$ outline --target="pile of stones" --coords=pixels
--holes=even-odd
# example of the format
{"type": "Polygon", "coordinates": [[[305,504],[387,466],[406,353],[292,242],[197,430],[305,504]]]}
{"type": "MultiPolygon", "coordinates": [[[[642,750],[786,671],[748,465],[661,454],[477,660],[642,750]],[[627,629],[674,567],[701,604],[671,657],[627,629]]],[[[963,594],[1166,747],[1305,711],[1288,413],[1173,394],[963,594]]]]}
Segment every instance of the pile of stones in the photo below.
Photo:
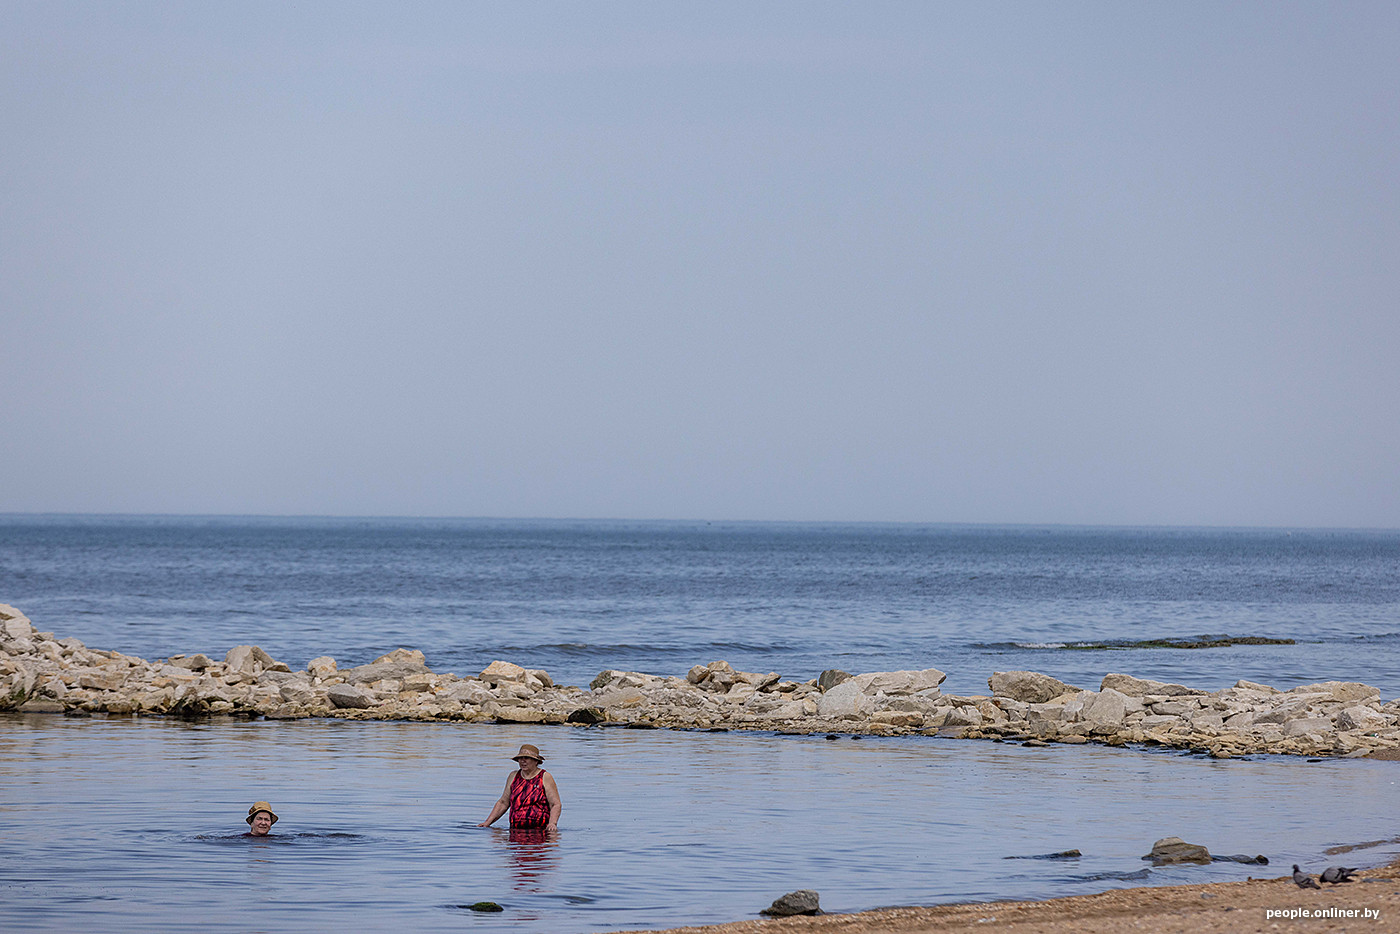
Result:
{"type": "Polygon", "coordinates": [[[693,667],[683,678],[606,669],[586,688],[556,685],[545,671],[496,660],[470,678],[431,671],[422,652],[402,647],[362,665],[343,668],[331,657],[318,657],[297,671],[256,646],[236,646],[219,660],[203,654],[177,655],[154,661],[86,647],[78,640],[38,631],[21,611],[0,603],[0,709],[85,715],[256,716],[284,719],[315,717],[629,726],[635,728],[766,730],[793,733],[923,734],[1040,743],[1150,744],[1193,749],[1222,758],[1257,752],[1316,756],[1361,755],[1400,747],[1400,701],[1381,702],[1378,689],[1357,683],[1332,681],[1281,690],[1246,680],[1216,692],[1108,673],[1097,691],[1083,690],[1044,674],[1021,671],[993,673],[987,695],[961,696],[942,694],[943,671],[932,669],[855,674],[832,669],[809,681],[782,680],[777,673],[740,672],[723,660],[693,667]]]}

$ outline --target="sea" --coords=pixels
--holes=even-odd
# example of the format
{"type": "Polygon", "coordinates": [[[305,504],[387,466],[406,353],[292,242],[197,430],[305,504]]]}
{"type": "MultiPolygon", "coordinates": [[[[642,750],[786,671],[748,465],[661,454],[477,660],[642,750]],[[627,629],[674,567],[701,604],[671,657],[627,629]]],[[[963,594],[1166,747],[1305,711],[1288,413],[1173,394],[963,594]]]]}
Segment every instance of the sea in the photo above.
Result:
{"type": "MultiPolygon", "coordinates": [[[[1292,866],[1375,865],[1400,856],[1400,763],[1268,756],[1219,761],[1170,750],[1021,745],[930,737],[809,736],[448,723],[183,720],[0,713],[0,929],[31,931],[610,931],[749,919],[784,891],[817,889],[825,911],[1084,893],[1113,887],[1278,876],[1292,866]],[[566,804],[557,837],[540,842],[477,826],[501,791],[521,742],[541,747],[566,804]],[[1179,836],[1220,853],[1267,857],[1270,862],[1154,867],[1140,858],[1163,836],[1179,836]],[[271,800],[281,819],[268,839],[242,836],[248,803],[271,800]]],[[[585,686],[605,668],[677,675],[710,660],[802,681],[823,672],[940,668],[946,693],[985,694],[991,672],[1028,668],[1092,690],[1111,671],[1217,690],[1244,678],[1284,688],[1324,680],[1361,681],[1400,697],[1400,531],[695,522],[0,515],[0,601],[21,608],[41,630],[151,659],[255,644],[297,669],[321,654],[355,666],[400,646],[423,650],[433,670],[472,676],[496,658],[547,670],[556,682],[585,686]]]]}

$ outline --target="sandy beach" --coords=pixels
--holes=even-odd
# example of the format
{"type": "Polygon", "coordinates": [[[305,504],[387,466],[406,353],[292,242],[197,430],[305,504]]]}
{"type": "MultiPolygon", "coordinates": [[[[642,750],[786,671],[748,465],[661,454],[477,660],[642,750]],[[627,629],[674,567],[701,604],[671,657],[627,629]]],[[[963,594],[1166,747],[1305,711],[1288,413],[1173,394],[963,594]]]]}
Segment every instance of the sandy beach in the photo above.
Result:
{"type": "MultiPolygon", "coordinates": [[[[810,934],[924,934],[928,932],[1048,932],[1054,934],[1118,934],[1124,932],[1187,932],[1194,934],[1300,931],[1313,932],[1400,932],[1400,866],[1399,862],[1358,873],[1359,881],[1315,890],[1298,888],[1286,872],[1241,882],[1135,888],[1039,901],[1013,901],[921,907],[895,907],[856,913],[744,921],[708,926],[677,928],[662,932],[622,932],[626,934],[810,934]]],[[[1349,864],[1343,852],[1331,864],[1349,864]]]]}

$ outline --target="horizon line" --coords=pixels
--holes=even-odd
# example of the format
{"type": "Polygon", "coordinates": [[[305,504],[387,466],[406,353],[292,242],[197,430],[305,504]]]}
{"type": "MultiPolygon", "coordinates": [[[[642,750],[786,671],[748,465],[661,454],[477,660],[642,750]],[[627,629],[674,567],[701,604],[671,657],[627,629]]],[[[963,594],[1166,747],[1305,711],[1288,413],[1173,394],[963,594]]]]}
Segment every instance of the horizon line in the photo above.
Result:
{"type": "Polygon", "coordinates": [[[1400,528],[1381,526],[1191,524],[1157,522],[1137,523],[1104,523],[1027,521],[1023,522],[952,520],[845,519],[685,518],[577,516],[511,516],[418,514],[242,513],[112,512],[0,511],[0,519],[161,519],[361,521],[394,522],[554,523],[730,525],[885,526],[1006,529],[1023,528],[1052,529],[1158,530],[1359,532],[1396,533],[1400,528]]]}

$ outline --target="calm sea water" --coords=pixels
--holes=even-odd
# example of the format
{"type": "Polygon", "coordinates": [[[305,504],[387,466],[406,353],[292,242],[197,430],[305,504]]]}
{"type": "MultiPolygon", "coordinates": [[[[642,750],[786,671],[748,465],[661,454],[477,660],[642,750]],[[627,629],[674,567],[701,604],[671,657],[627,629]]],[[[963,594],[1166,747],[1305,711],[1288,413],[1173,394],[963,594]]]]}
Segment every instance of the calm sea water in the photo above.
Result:
{"type": "MultiPolygon", "coordinates": [[[[1396,837],[1397,764],[1262,757],[1223,762],[1161,752],[905,738],[869,739],[444,724],[112,720],[0,714],[0,929],[56,931],[597,931],[745,918],[792,888],[817,888],[828,910],[1087,892],[1118,886],[1278,875],[1294,861],[1320,869],[1327,846],[1396,837]],[[474,827],[498,794],[521,741],[544,747],[567,805],[557,841],[534,845],[474,827]],[[1169,834],[1227,853],[1266,854],[1273,865],[1146,868],[1138,857],[1169,834]],[[271,799],[282,816],[275,840],[243,839],[242,816],[253,799],[271,799]],[[1085,854],[1072,862],[1013,859],[1072,848],[1085,854]],[[482,916],[460,907],[487,899],[506,911],[482,916]]],[[[947,691],[981,693],[992,670],[1033,668],[1090,688],[1109,670],[1217,689],[1244,677],[1283,687],[1323,679],[1362,680],[1400,696],[1400,533],[618,523],[0,517],[0,600],[20,607],[43,629],[150,658],[255,643],[298,668],[321,653],[355,665],[400,645],[423,649],[436,670],[472,674],[497,657],[548,670],[564,683],[585,684],[603,667],[676,674],[714,658],[803,680],[830,666],[859,671],[937,666],[948,672],[947,691]],[[1208,635],[1292,637],[1298,644],[1207,649],[1077,649],[1075,645],[1208,635]]],[[[1395,857],[1400,845],[1389,844],[1342,858],[1365,866],[1395,857]]]]}
{"type": "Polygon", "coordinates": [[[723,658],[738,667],[804,680],[830,667],[860,671],[937,667],[948,672],[947,692],[982,693],[992,670],[1035,669],[1091,689],[1111,670],[1217,690],[1243,677],[1283,687],[1326,679],[1362,680],[1400,697],[1400,532],[1017,528],[758,524],[229,519],[0,518],[0,600],[21,607],[42,629],[149,658],[180,652],[220,655],[235,644],[254,643],[297,668],[321,653],[357,665],[400,645],[422,649],[435,670],[473,675],[496,657],[547,670],[563,683],[586,685],[604,667],[682,675],[691,665],[723,658]],[[1194,650],[1080,650],[1074,643],[1196,637],[1205,635],[1295,638],[1297,645],[1194,650]]]}
{"type": "MultiPolygon", "coordinates": [[[[1098,747],[1043,747],[923,738],[864,739],[419,723],[263,722],[194,724],[157,720],[77,720],[51,715],[0,715],[0,816],[0,928],[9,931],[452,931],[589,932],[747,918],[788,890],[816,888],[826,910],[1081,893],[1116,887],[1280,876],[1296,861],[1320,871],[1329,845],[1374,840],[1397,801],[1397,763],[1273,758],[1227,761],[1098,747]],[[566,805],[556,841],[513,842],[506,831],[477,829],[512,767],[506,758],[524,741],[542,747],[566,805]],[[1266,854],[1268,867],[1227,863],[1151,869],[1139,858],[1167,834],[1205,844],[1217,853],[1266,854]],[[272,801],[281,819],[265,841],[241,837],[245,809],[254,798],[272,801]],[[1076,860],[1012,859],[1072,849],[1084,853],[1076,860]],[[482,916],[463,907],[486,899],[506,910],[482,916]]],[[[1383,862],[1400,852],[1395,843],[1346,855],[1348,865],[1383,862]]]]}

